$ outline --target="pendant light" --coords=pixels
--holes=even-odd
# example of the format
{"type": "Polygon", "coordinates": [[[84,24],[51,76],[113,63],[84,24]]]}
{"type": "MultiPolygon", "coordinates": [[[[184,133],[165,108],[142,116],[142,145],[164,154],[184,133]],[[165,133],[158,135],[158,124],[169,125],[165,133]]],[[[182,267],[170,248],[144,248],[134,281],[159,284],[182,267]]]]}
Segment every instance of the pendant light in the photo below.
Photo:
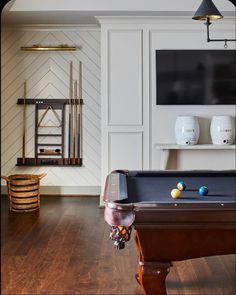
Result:
{"type": "MultiPolygon", "coordinates": [[[[207,29],[207,42],[225,42],[224,47],[226,48],[228,47],[227,42],[232,41],[236,42],[236,39],[211,39],[210,36],[209,28],[211,24],[211,20],[216,20],[221,19],[224,17],[223,16],[216,7],[212,0],[203,0],[199,7],[192,18],[195,20],[206,20],[205,25],[206,23],[207,29]]],[[[233,3],[234,7],[235,5],[235,1],[231,0],[228,0],[233,3]]]]}

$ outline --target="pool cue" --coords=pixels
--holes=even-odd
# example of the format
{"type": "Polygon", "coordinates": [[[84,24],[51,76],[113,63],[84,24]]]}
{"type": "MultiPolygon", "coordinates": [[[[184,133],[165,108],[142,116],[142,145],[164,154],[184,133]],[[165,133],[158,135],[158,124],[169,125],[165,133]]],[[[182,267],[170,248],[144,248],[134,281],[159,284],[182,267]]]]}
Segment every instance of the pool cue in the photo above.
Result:
{"type": "Polygon", "coordinates": [[[80,137],[79,141],[80,149],[80,156],[82,159],[82,155],[83,149],[82,151],[83,144],[82,140],[83,138],[82,118],[82,63],[81,61],[79,65],[80,67],[80,87],[79,104],[79,118],[80,124],[79,122],[80,128],[80,137]]]}
{"type": "Polygon", "coordinates": [[[23,96],[24,95],[23,99],[24,99],[23,117],[23,128],[22,145],[22,163],[25,164],[25,145],[26,129],[26,103],[27,87],[27,82],[25,79],[24,84],[24,92],[23,96]]]}
{"type": "Polygon", "coordinates": [[[81,105],[80,107],[81,97],[82,88],[81,85],[82,81],[82,77],[81,73],[82,75],[81,68],[82,70],[81,66],[82,64],[80,61],[79,65],[78,74],[78,78],[79,92],[77,101],[78,107],[78,128],[77,126],[78,130],[78,142],[77,146],[78,152],[77,151],[78,155],[78,158],[82,157],[81,156],[81,150],[80,152],[81,147],[80,140],[81,136],[80,123],[80,119],[81,105]]]}
{"type": "Polygon", "coordinates": [[[75,152],[77,160],[79,156],[78,149],[78,81],[74,82],[76,83],[75,88],[76,86],[76,93],[74,102],[75,106],[75,143],[76,148],[75,152]]]}
{"type": "Polygon", "coordinates": [[[76,108],[77,91],[77,82],[75,79],[74,84],[74,91],[73,108],[73,164],[75,164],[76,152],[76,131],[77,125],[76,127],[77,121],[76,114],[76,110],[77,106],[76,108]]]}
{"type": "Polygon", "coordinates": [[[71,123],[72,117],[71,119],[72,107],[73,87],[73,63],[71,60],[70,65],[70,70],[69,87],[69,120],[68,137],[68,153],[69,163],[70,165],[71,153],[71,123]]]}

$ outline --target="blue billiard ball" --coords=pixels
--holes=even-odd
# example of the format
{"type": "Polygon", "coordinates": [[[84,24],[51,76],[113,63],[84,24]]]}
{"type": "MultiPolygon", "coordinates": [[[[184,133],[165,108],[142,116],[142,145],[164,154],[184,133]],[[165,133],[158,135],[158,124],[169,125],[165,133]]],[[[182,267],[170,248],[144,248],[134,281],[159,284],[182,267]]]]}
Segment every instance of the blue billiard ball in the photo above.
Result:
{"type": "Polygon", "coordinates": [[[206,196],[208,193],[208,188],[205,186],[201,186],[199,189],[199,194],[202,196],[206,196]]]}
{"type": "Polygon", "coordinates": [[[181,181],[177,183],[177,187],[180,191],[184,191],[186,188],[186,184],[182,181],[181,181]]]}

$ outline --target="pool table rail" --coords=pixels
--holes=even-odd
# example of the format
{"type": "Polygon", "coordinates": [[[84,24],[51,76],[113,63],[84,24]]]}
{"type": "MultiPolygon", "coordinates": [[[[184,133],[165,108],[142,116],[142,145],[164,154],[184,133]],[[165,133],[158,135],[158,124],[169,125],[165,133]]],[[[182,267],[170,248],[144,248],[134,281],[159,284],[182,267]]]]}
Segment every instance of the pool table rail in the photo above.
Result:
{"type": "MultiPolygon", "coordinates": [[[[236,200],[234,199],[230,201],[222,199],[222,202],[213,202],[212,199],[196,202],[187,199],[180,202],[171,198],[166,203],[157,201],[149,202],[144,201],[135,203],[129,202],[128,191],[128,183],[127,178],[129,177],[127,171],[115,171],[107,176],[104,194],[105,214],[104,213],[106,222],[112,226],[130,226],[134,223],[134,227],[140,226],[148,226],[149,224],[162,227],[183,228],[190,226],[196,228],[223,228],[236,228],[236,200]]],[[[143,175],[159,176],[162,177],[165,175],[176,175],[176,172],[170,171],[164,173],[163,171],[157,172],[154,171],[150,172],[130,171],[131,178],[132,177],[143,175]]],[[[189,175],[197,175],[201,172],[191,171],[189,175]]],[[[224,174],[232,176],[233,171],[226,171],[224,174]]],[[[204,171],[202,175],[208,175],[206,171],[204,171]]],[[[185,174],[188,172],[178,172],[185,174]]],[[[211,173],[215,174],[215,172],[209,172],[211,173]]],[[[222,171],[218,173],[221,175],[222,171]]]]}

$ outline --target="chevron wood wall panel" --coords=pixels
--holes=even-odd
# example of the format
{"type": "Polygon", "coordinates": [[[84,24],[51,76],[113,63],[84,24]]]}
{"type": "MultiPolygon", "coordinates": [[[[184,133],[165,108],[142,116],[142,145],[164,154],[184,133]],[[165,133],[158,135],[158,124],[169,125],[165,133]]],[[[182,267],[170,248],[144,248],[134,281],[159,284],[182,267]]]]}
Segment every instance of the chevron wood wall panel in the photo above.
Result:
{"type": "MultiPolygon", "coordinates": [[[[101,105],[100,100],[100,31],[97,27],[67,28],[52,27],[54,28],[36,28],[8,29],[2,32],[1,71],[1,163],[2,175],[6,175],[22,173],[38,174],[44,172],[48,174],[42,181],[42,186],[58,186],[85,187],[100,186],[101,147],[100,112],[101,105]],[[52,167],[48,166],[38,167],[15,167],[17,158],[22,156],[23,111],[23,107],[17,104],[17,99],[23,97],[23,82],[27,80],[28,89],[27,98],[68,98],[69,90],[69,62],[73,60],[74,70],[74,79],[78,79],[78,65],[81,60],[83,65],[82,80],[83,87],[82,91],[84,103],[83,108],[83,167],[52,167]],[[47,45],[66,44],[79,46],[80,50],[69,52],[62,51],[44,52],[28,52],[20,51],[20,46],[30,46],[34,44],[43,44],[47,45]]],[[[28,104],[26,113],[27,118],[26,141],[26,157],[34,157],[34,106],[28,104]]],[[[68,120],[68,106],[66,112],[66,123],[68,120]]]]}

